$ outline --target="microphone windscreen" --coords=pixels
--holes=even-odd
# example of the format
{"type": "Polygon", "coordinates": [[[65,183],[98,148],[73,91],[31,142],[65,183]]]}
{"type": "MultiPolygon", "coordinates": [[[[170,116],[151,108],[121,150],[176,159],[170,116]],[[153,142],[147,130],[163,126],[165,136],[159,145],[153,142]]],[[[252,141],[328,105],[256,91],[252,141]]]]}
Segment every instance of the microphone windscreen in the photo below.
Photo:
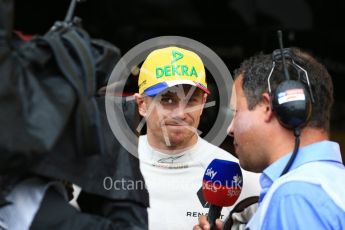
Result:
{"type": "Polygon", "coordinates": [[[219,159],[214,159],[209,165],[205,171],[203,179],[203,184],[202,188],[203,194],[205,200],[212,205],[223,207],[231,206],[236,202],[240,195],[242,188],[243,182],[241,169],[238,163],[219,159]]]}

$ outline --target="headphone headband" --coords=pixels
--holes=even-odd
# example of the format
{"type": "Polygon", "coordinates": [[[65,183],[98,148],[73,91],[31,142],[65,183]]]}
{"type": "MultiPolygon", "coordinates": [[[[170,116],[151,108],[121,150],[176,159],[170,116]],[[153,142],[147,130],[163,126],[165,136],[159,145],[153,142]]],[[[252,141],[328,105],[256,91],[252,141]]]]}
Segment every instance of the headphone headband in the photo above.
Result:
{"type": "Polygon", "coordinates": [[[282,53],[280,49],[278,49],[274,50],[272,54],[272,67],[269,74],[267,81],[269,94],[273,93],[272,92],[270,81],[270,79],[274,70],[276,66],[276,62],[278,62],[282,60],[284,55],[285,60],[286,59],[290,59],[293,67],[298,71],[302,71],[303,72],[307,82],[308,88],[312,103],[314,104],[315,102],[313,94],[311,88],[309,79],[308,74],[306,70],[296,63],[292,57],[290,48],[284,48],[282,53]]]}

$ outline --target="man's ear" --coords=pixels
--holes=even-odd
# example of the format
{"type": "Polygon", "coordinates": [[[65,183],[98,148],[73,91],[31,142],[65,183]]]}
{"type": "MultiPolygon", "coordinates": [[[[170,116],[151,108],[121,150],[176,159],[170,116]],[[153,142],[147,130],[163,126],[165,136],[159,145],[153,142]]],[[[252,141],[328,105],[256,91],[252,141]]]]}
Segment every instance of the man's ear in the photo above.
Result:
{"type": "Polygon", "coordinates": [[[270,97],[268,93],[266,92],[262,94],[262,102],[264,111],[265,121],[265,122],[269,122],[273,118],[274,114],[272,109],[270,97]]]}
{"type": "Polygon", "coordinates": [[[141,116],[145,117],[147,112],[146,108],[146,104],[144,98],[144,96],[138,93],[136,93],[135,92],[134,97],[138,106],[138,111],[141,116]]]}

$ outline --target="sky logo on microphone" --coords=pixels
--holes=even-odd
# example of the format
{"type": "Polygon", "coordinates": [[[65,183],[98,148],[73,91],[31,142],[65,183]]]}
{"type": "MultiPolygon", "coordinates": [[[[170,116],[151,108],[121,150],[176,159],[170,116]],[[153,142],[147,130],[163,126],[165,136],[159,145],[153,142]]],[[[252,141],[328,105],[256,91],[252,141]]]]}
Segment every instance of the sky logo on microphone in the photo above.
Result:
{"type": "Polygon", "coordinates": [[[202,183],[202,190],[205,200],[210,203],[214,205],[221,206],[230,206],[234,204],[240,195],[243,183],[242,173],[238,163],[230,161],[215,159],[209,165],[205,171],[202,183]]]}
{"type": "Polygon", "coordinates": [[[209,178],[210,176],[212,180],[214,177],[217,173],[216,171],[212,170],[212,168],[208,169],[207,168],[205,175],[209,176],[209,178]]]}

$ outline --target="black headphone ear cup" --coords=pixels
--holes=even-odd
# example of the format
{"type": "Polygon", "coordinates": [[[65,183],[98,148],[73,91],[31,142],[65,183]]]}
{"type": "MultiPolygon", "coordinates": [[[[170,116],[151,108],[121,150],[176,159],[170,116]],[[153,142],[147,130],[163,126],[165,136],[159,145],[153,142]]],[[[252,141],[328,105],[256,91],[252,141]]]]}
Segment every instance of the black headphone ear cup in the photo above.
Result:
{"type": "Polygon", "coordinates": [[[293,80],[286,80],[279,84],[275,91],[271,97],[272,108],[277,118],[281,125],[289,129],[301,128],[308,123],[311,114],[312,106],[309,93],[305,88],[303,84],[299,81],[293,80]]]}

